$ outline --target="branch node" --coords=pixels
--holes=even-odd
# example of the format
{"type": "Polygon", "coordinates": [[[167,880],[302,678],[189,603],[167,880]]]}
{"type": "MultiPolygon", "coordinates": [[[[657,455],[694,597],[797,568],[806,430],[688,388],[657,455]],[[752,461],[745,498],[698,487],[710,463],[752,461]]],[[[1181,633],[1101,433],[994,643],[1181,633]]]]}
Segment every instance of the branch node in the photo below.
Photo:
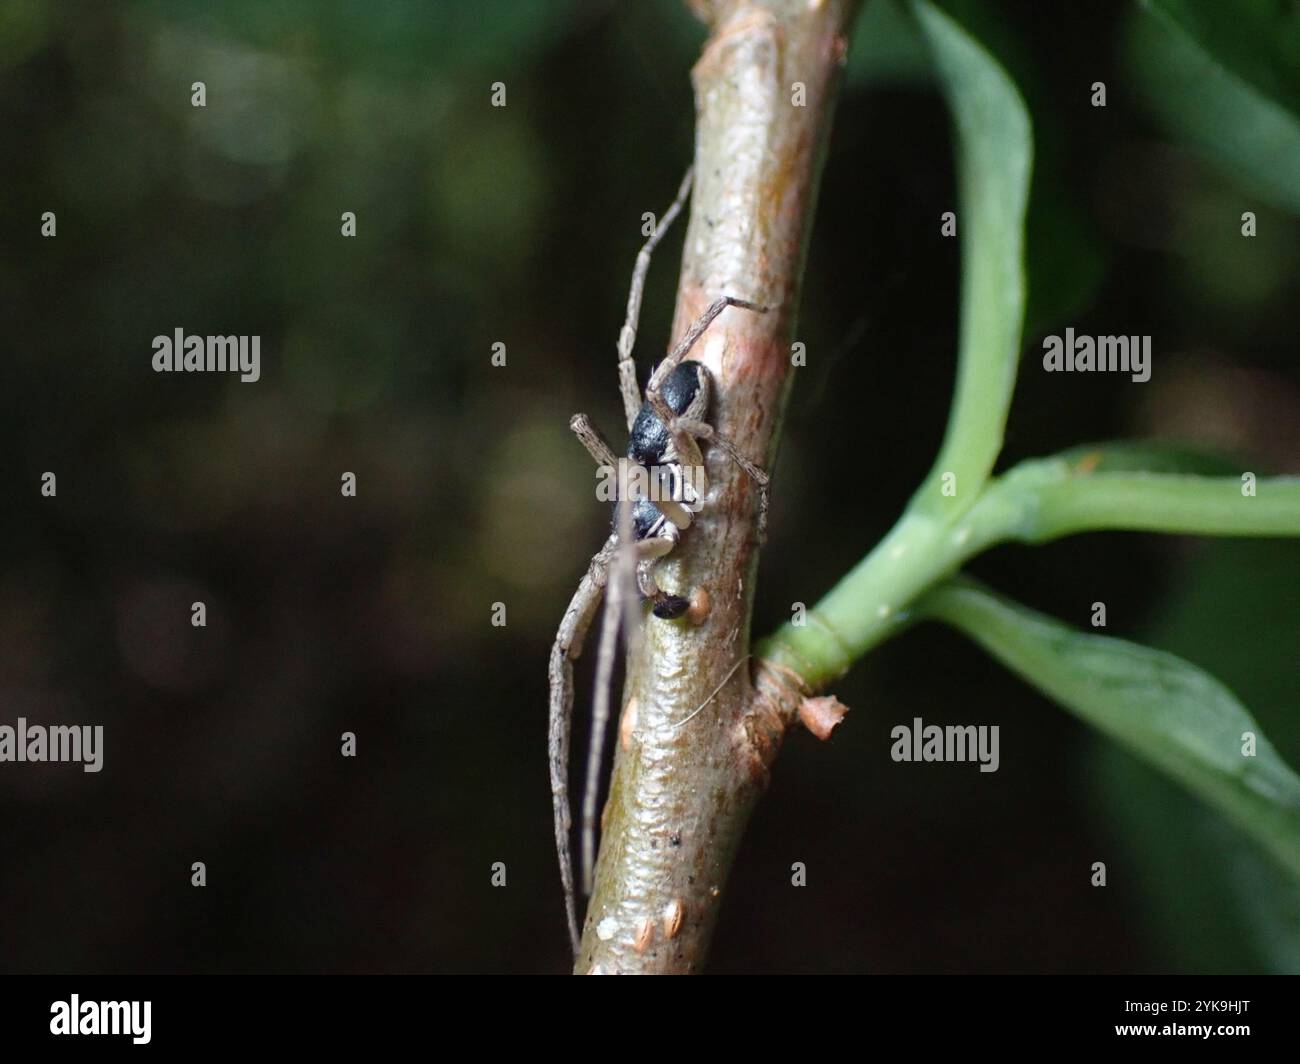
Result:
{"type": "Polygon", "coordinates": [[[797,718],[800,704],[812,693],[800,676],[792,670],[774,662],[765,660],[758,663],[753,677],[753,694],[739,724],[738,735],[741,757],[752,781],[761,787],[766,787],[772,765],[785,734],[797,718]]]}

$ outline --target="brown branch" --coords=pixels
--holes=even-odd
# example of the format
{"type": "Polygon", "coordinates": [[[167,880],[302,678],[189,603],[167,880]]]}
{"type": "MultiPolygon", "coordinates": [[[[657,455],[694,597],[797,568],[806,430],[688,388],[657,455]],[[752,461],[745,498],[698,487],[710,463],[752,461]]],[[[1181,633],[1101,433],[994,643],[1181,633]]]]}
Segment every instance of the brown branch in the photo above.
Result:
{"type": "MultiPolygon", "coordinates": [[[[650,621],[629,666],[620,736],[597,870],[576,972],[698,972],[704,959],[736,848],[785,731],[797,717],[802,694],[796,679],[774,671],[736,666],[749,654],[749,624],[757,556],[754,484],[717,446],[707,456],[711,490],[707,506],[658,575],[666,589],[693,596],[692,623],[650,621]]],[[[712,300],[725,294],[769,306],[766,315],[731,308],[716,321],[692,355],[707,364],[719,386],[713,422],[743,453],[770,467],[791,375],[791,343],[807,241],[837,82],[858,0],[692,0],[713,31],[693,72],[697,106],[696,179],[676,306],[673,342],[712,300]]]]}

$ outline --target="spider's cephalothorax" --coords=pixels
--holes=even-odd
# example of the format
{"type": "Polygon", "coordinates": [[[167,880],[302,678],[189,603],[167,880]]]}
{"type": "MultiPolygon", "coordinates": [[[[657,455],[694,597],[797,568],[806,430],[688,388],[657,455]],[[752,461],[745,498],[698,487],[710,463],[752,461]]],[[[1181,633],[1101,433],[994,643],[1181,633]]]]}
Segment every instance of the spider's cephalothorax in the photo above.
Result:
{"type": "MultiPolygon", "coordinates": [[[[676,198],[637,256],[625,324],[618,343],[620,388],[629,435],[627,459],[650,474],[650,495],[620,492],[627,505],[616,504],[612,533],[593,558],[562,619],[550,657],[550,720],[548,744],[555,831],[571,944],[576,954],[579,940],[569,834],[572,824],[568,790],[569,735],[573,695],[573,667],[614,573],[634,574],[637,587],[659,619],[672,620],[688,612],[688,599],[659,590],[653,573],[658,561],[672,551],[708,493],[700,442],[716,446],[745,471],[758,489],[758,533],[761,540],[767,509],[767,475],[706,420],[714,383],[703,364],[685,358],[710,325],[730,306],[762,314],[768,308],[730,295],[718,295],[693,322],[650,377],[642,395],[632,356],[644,282],[652,250],[679,212],[692,184],[689,171],[676,198]]],[[[609,693],[624,581],[615,576],[602,631],[582,813],[583,890],[590,892],[593,871],[598,778],[609,711],[609,693]]],[[[618,461],[606,440],[584,414],[573,416],[570,426],[600,467],[614,468],[618,461]]]]}

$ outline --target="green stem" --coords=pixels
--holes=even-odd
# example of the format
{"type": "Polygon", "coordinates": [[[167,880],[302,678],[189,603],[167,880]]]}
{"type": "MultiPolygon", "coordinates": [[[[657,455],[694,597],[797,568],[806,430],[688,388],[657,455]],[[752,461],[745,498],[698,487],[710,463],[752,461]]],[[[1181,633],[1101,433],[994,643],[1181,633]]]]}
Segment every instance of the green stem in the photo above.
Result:
{"type": "Polygon", "coordinates": [[[1147,474],[1101,474],[1083,479],[1044,486],[1038,494],[1033,520],[1014,537],[1035,544],[1078,532],[1108,528],[1204,535],[1283,536],[1300,534],[1300,478],[1275,478],[1258,481],[1256,495],[1243,496],[1241,479],[1147,474]]]}
{"type": "Polygon", "coordinates": [[[1023,245],[1033,151],[1029,113],[1013,81],[965,28],[933,4],[918,0],[911,6],[930,48],[957,134],[958,200],[960,207],[962,273],[958,368],[952,407],[940,453],[909,507],[914,513],[951,519],[967,509],[992,472],[1000,452],[1017,375],[1025,301],[1023,245]],[[941,491],[945,475],[956,485],[956,492],[941,491]]]}
{"type": "Polygon", "coordinates": [[[905,620],[905,607],[936,580],[957,568],[963,556],[945,521],[908,512],[899,521],[888,535],[815,606],[781,627],[776,633],[758,645],[756,656],[797,674],[809,688],[818,689],[845,672],[855,660],[893,633],[905,620]]]}
{"type": "Polygon", "coordinates": [[[787,623],[757,647],[757,656],[799,675],[809,689],[817,690],[846,671],[853,662],[907,623],[909,606],[919,595],[988,547],[1007,540],[1036,544],[1075,533],[1102,529],[1230,536],[1300,536],[1300,476],[1258,479],[1255,496],[1243,496],[1240,478],[1147,473],[1090,473],[1087,462],[1053,458],[1026,462],[989,484],[966,514],[944,519],[908,510],[888,535],[811,610],[787,623]]]}

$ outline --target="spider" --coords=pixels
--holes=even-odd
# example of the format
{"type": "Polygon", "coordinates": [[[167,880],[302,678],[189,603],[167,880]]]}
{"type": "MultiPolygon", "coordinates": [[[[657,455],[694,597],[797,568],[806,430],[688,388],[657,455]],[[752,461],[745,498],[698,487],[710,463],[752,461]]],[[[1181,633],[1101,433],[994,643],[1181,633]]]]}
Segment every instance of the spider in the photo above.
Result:
{"type": "MultiPolygon", "coordinates": [[[[560,623],[549,661],[550,694],[548,748],[556,841],[570,938],[575,957],[580,947],[570,843],[572,820],[568,791],[569,747],[573,699],[573,662],[580,656],[588,631],[610,587],[601,637],[581,821],[583,894],[591,892],[598,779],[609,715],[609,687],[620,613],[624,610],[622,587],[634,574],[639,594],[651,604],[653,616],[663,620],[679,619],[689,606],[688,599],[661,591],[653,573],[658,560],[670,553],[703,504],[707,488],[699,440],[717,446],[756,483],[759,493],[758,526],[761,540],[766,521],[768,476],[705,420],[712,392],[712,376],[703,364],[684,359],[714,320],[730,306],[764,314],[766,307],[726,295],[713,301],[652,373],[642,397],[632,356],[645,278],[654,248],[682,209],[692,184],[692,170],[688,170],[673,202],[639,252],[633,273],[625,321],[617,346],[620,387],[629,432],[628,461],[649,472],[651,485],[667,485],[668,491],[630,497],[622,490],[614,507],[613,531],[591,561],[560,623]],[[626,578],[610,581],[611,569],[626,578]]],[[[620,467],[612,449],[585,414],[572,417],[570,427],[602,470],[620,467]]]]}

